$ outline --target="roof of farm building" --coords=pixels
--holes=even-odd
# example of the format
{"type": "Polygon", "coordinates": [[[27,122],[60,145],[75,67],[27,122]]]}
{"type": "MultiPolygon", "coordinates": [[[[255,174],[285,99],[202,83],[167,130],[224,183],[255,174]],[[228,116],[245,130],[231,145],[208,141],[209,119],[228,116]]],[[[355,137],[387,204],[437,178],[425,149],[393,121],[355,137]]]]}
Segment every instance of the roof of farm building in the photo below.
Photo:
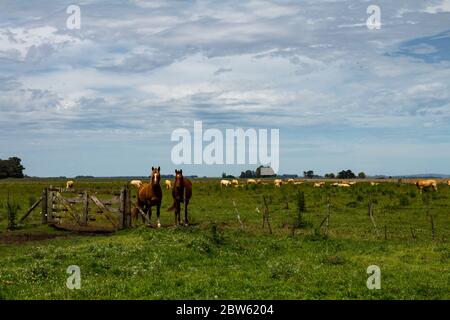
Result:
{"type": "Polygon", "coordinates": [[[275,174],[274,170],[270,167],[263,167],[262,169],[261,167],[260,175],[263,176],[271,176],[275,175],[275,174]]]}

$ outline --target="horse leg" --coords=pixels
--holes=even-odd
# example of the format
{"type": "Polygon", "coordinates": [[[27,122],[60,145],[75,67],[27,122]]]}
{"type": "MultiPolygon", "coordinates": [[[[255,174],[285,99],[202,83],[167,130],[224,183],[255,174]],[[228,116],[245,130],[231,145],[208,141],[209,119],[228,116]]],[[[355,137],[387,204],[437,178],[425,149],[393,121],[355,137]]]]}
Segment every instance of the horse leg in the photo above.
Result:
{"type": "Polygon", "coordinates": [[[178,207],[178,203],[176,199],[174,199],[174,225],[177,226],[177,217],[178,207]]]}
{"type": "Polygon", "coordinates": [[[159,228],[161,227],[160,218],[160,205],[157,205],[157,227],[159,228]]]}
{"type": "Polygon", "coordinates": [[[184,208],[184,225],[187,226],[188,226],[188,206],[189,200],[186,199],[185,201],[184,208]]]}
{"type": "Polygon", "coordinates": [[[176,209],[177,213],[177,225],[181,225],[181,202],[179,201],[177,201],[177,205],[176,209]]]}
{"type": "Polygon", "coordinates": [[[148,225],[150,225],[151,221],[152,212],[152,208],[153,207],[149,206],[148,213],[148,225]]]}

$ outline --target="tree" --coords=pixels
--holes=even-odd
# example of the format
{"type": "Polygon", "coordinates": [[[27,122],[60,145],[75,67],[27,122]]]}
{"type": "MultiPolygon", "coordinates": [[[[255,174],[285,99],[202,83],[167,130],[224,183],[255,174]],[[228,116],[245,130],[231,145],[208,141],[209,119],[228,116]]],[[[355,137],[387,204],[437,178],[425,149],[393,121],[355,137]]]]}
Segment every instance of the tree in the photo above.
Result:
{"type": "Polygon", "coordinates": [[[348,169],[349,170],[343,170],[338,173],[337,178],[340,179],[352,179],[356,177],[356,176],[352,171],[348,169]]]}
{"type": "Polygon", "coordinates": [[[241,172],[240,177],[241,178],[252,178],[256,177],[256,172],[255,172],[251,170],[246,170],[245,172],[241,172]]]}
{"type": "Polygon", "coordinates": [[[227,176],[225,172],[222,173],[222,178],[226,178],[226,176],[227,176]]]}
{"type": "Polygon", "coordinates": [[[21,164],[21,159],[17,157],[11,157],[7,160],[1,160],[0,158],[0,178],[9,178],[7,177],[16,178],[24,178],[23,171],[25,169],[21,164]]]}
{"type": "Polygon", "coordinates": [[[335,174],[333,173],[328,173],[324,175],[325,178],[330,179],[334,179],[335,178],[335,174]]]}
{"type": "Polygon", "coordinates": [[[314,171],[312,170],[307,170],[309,171],[304,171],[303,173],[305,178],[309,178],[310,179],[314,177],[314,171]]]}
{"type": "Polygon", "coordinates": [[[358,178],[363,179],[367,178],[366,177],[366,174],[364,172],[360,172],[359,174],[358,172],[358,178]]]}

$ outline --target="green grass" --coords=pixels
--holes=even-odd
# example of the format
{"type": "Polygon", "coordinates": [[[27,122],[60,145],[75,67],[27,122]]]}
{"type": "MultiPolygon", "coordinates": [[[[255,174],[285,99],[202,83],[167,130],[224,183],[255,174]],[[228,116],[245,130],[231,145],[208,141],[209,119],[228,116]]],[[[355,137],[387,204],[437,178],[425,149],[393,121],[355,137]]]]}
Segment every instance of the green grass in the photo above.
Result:
{"type": "MultiPolygon", "coordinates": [[[[11,200],[21,205],[20,217],[33,199],[37,199],[45,186],[64,186],[64,180],[2,180],[0,184],[0,236],[27,234],[51,234],[59,237],[40,241],[0,242],[0,299],[450,299],[450,250],[448,240],[450,233],[450,186],[440,186],[438,193],[433,194],[428,210],[434,217],[435,237],[431,237],[430,219],[426,216],[422,198],[412,185],[383,184],[375,188],[363,183],[349,189],[313,188],[311,184],[288,185],[276,190],[272,185],[221,190],[217,180],[194,180],[194,192],[190,208],[191,227],[152,229],[142,226],[108,235],[92,236],[69,234],[40,225],[39,209],[16,230],[7,232],[6,193],[10,192],[11,200]],[[65,271],[69,265],[78,265],[81,269],[81,290],[68,290],[65,284],[68,275],[65,271]],[[302,213],[306,224],[292,235],[292,227],[297,217],[297,190],[304,191],[307,211],[302,213]],[[366,270],[369,265],[378,265],[381,269],[381,290],[368,290],[366,286],[367,275],[366,270]],[[328,234],[324,237],[323,230],[315,231],[326,214],[326,193],[330,194],[332,208],[328,234]],[[268,199],[272,234],[262,227],[262,206],[262,195],[268,199]],[[378,228],[378,236],[368,216],[367,204],[371,192],[375,219],[378,228]],[[235,199],[244,227],[242,231],[233,206],[235,199]]],[[[76,188],[119,189],[126,181],[103,179],[77,181],[76,188]]],[[[165,210],[172,202],[170,191],[164,190],[162,222],[166,226],[173,222],[173,213],[165,210]]]]}

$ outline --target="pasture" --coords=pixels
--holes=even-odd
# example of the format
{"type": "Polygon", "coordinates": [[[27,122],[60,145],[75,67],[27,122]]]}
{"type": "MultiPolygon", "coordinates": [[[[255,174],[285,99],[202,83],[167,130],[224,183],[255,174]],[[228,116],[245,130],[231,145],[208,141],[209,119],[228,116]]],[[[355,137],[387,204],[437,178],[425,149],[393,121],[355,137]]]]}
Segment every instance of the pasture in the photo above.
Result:
{"type": "MultiPolygon", "coordinates": [[[[6,199],[9,192],[10,202],[19,205],[17,221],[49,185],[64,187],[66,180],[31,179],[13,180],[0,180],[0,299],[450,299],[450,186],[440,184],[437,192],[425,192],[421,195],[412,183],[384,182],[377,186],[362,182],[347,188],[331,187],[329,182],[325,187],[314,188],[312,181],[298,185],[288,184],[275,189],[273,184],[221,187],[218,179],[193,179],[193,194],[189,207],[190,227],[173,227],[174,213],[165,211],[172,203],[171,191],[163,187],[160,229],[147,227],[140,221],[132,228],[109,234],[83,234],[56,230],[40,223],[39,209],[13,231],[6,231],[8,223],[6,199]],[[66,268],[77,264],[81,270],[81,290],[69,290],[66,286],[66,268]],[[366,271],[371,264],[381,268],[381,290],[369,290],[365,284],[369,275],[366,271]],[[268,219],[263,220],[267,204],[268,219]],[[305,207],[305,211],[299,212],[299,207],[305,207]]],[[[129,181],[116,179],[87,179],[74,181],[77,189],[118,190],[129,181]]],[[[132,205],[135,201],[136,189],[132,189],[132,205]]]]}

